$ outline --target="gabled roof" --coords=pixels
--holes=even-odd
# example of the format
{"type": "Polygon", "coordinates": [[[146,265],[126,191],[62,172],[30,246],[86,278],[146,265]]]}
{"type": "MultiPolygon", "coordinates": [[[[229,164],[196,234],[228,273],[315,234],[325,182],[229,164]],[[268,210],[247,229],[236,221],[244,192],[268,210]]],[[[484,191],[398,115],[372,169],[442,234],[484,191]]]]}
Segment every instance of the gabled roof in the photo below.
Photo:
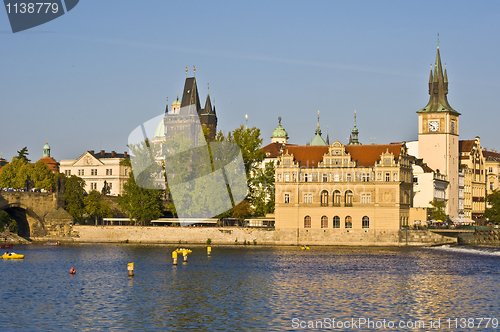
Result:
{"type": "MultiPolygon", "coordinates": [[[[376,161],[380,159],[381,154],[389,152],[393,154],[395,158],[399,158],[403,143],[390,143],[392,144],[378,145],[345,145],[345,151],[351,155],[351,159],[357,162],[357,167],[370,167],[375,165],[376,161]]],[[[329,146],[315,146],[307,145],[303,146],[293,145],[286,145],[284,153],[293,154],[295,162],[300,162],[300,167],[317,167],[318,163],[323,160],[324,155],[329,152],[329,146]]],[[[280,147],[282,146],[278,143],[273,143],[280,147]]],[[[275,145],[272,149],[276,149],[275,145]]]]}
{"type": "Polygon", "coordinates": [[[500,161],[500,153],[486,150],[483,150],[483,155],[486,161],[500,161]]]}
{"type": "Polygon", "coordinates": [[[459,143],[459,152],[471,152],[475,142],[475,140],[460,140],[459,143]]]}
{"type": "MultiPolygon", "coordinates": [[[[283,145],[282,143],[275,142],[267,145],[262,148],[265,154],[266,158],[276,158],[279,156],[280,152],[280,150],[283,145]]],[[[285,146],[295,146],[295,144],[285,144],[285,146]]]]}
{"type": "Polygon", "coordinates": [[[367,145],[346,145],[345,148],[346,152],[350,153],[353,161],[357,161],[357,167],[369,167],[374,165],[376,161],[380,159],[381,154],[388,152],[393,154],[395,159],[399,157],[403,143],[390,143],[392,144],[377,145],[373,144],[367,145]]]}

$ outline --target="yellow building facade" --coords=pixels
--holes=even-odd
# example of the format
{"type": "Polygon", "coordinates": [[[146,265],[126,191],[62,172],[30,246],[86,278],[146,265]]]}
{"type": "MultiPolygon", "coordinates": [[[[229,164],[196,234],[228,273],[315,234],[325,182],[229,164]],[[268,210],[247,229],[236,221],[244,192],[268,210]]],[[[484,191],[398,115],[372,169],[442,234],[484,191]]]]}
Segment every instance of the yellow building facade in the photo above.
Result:
{"type": "Polygon", "coordinates": [[[464,176],[464,217],[468,219],[479,219],[483,217],[486,206],[485,197],[486,199],[486,170],[485,159],[480,144],[480,138],[476,136],[475,140],[464,140],[460,141],[460,168],[463,172],[464,176]]]}
{"type": "Polygon", "coordinates": [[[398,143],[383,145],[344,145],[337,141],[330,145],[316,146],[282,145],[275,169],[276,188],[275,223],[276,229],[308,229],[399,230],[401,226],[408,225],[412,192],[412,175],[411,158],[407,153],[407,149],[404,143],[398,143]]]}

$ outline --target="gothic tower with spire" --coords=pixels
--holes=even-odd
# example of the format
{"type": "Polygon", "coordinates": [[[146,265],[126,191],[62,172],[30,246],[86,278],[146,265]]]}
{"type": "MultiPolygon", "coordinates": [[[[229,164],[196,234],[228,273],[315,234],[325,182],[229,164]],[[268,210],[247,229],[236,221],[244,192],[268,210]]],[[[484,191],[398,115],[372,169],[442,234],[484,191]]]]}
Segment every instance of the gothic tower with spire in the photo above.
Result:
{"type": "Polygon", "coordinates": [[[448,88],[447,72],[445,67],[444,74],[440,56],[439,41],[438,43],[435,64],[431,68],[429,80],[429,101],[425,107],[417,112],[418,116],[418,158],[422,158],[425,163],[436,171],[446,175],[449,183],[446,193],[447,207],[447,213],[450,218],[458,217],[458,185],[459,163],[459,128],[458,123],[460,114],[451,107],[447,100],[448,88]]]}

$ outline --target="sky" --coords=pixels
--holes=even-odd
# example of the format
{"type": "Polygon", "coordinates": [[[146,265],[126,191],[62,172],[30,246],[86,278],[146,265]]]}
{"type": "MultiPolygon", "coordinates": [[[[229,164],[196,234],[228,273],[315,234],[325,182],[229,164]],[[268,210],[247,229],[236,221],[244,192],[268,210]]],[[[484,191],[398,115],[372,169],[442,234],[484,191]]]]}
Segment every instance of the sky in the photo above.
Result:
{"type": "Polygon", "coordinates": [[[182,93],[188,65],[188,76],[193,76],[193,65],[202,104],[206,101],[208,83],[218,118],[218,129],[226,133],[244,124],[248,113],[248,126],[260,128],[264,146],[268,143],[280,117],[292,143],[305,144],[315,136],[318,109],[323,137],[347,143],[356,109],[360,141],[365,144],[417,140],[418,110],[427,105],[429,70],[435,59],[438,35],[442,62],[447,65],[449,85],[448,102],[461,114],[459,122],[460,139],[481,138],[481,145],[489,149],[500,149],[499,111],[500,95],[500,1],[257,1],[182,1],[82,0],[71,11],[52,21],[22,32],[12,33],[6,11],[0,8],[0,148],[3,158],[10,160],[26,145],[32,162],[41,158],[46,139],[51,147],[51,156],[57,160],[76,159],[88,150],[125,151],[129,133],[140,124],[164,112],[167,97],[170,105],[182,93]]]}

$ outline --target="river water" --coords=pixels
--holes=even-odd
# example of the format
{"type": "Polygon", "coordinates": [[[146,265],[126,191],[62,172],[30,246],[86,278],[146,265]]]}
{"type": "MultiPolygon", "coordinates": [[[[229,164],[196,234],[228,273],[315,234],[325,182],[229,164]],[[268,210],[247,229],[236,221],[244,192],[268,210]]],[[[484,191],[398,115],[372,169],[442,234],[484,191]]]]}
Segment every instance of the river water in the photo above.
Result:
{"type": "Polygon", "coordinates": [[[25,254],[25,260],[0,260],[1,300],[3,312],[0,316],[0,331],[239,331],[327,330],[385,330],[393,326],[393,330],[434,331],[497,330],[500,317],[500,248],[446,246],[429,248],[312,247],[307,251],[297,247],[237,246],[212,246],[212,255],[208,258],[205,246],[190,246],[193,251],[185,264],[180,257],[178,266],[172,265],[171,253],[175,246],[164,245],[108,244],[98,245],[74,244],[57,246],[30,245],[14,247],[14,252],[25,254]],[[127,265],[134,261],[134,277],[127,277],[127,265]],[[71,267],[76,269],[76,275],[68,274],[71,267]]]}

